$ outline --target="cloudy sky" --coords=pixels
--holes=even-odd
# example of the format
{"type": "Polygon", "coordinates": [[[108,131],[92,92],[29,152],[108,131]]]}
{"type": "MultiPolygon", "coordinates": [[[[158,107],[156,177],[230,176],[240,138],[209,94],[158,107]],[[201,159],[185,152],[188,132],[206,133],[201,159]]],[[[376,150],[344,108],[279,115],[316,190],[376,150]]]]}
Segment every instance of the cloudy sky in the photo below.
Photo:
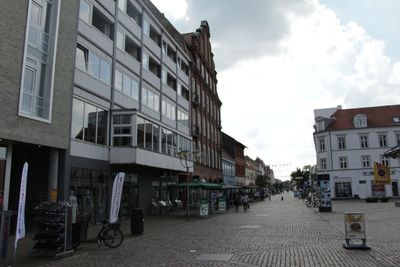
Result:
{"type": "Polygon", "coordinates": [[[274,168],[276,177],[283,180],[288,179],[291,171],[309,164],[315,164],[315,153],[313,141],[313,109],[341,106],[345,108],[400,104],[400,31],[398,13],[400,1],[395,0],[191,0],[152,0],[181,33],[196,31],[202,20],[207,20],[210,26],[212,46],[217,73],[219,96],[223,104],[221,112],[223,131],[248,147],[244,153],[255,159],[258,156],[274,168]]]}

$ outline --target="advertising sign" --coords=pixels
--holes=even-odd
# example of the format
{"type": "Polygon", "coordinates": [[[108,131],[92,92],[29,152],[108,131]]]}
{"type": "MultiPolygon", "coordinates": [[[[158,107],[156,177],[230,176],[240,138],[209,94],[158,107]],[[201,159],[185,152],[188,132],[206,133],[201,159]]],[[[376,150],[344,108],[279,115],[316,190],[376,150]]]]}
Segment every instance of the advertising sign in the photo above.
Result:
{"type": "Polygon", "coordinates": [[[17,244],[19,239],[21,239],[25,237],[25,211],[26,191],[27,176],[28,170],[28,164],[29,163],[25,162],[23,168],[21,178],[21,182],[19,200],[16,231],[14,248],[17,248],[17,244]]]}
{"type": "Polygon", "coordinates": [[[219,199],[218,197],[218,211],[221,212],[225,212],[226,210],[226,202],[224,197],[220,197],[219,199]]]}
{"type": "Polygon", "coordinates": [[[345,238],[349,240],[352,239],[366,239],[365,224],[365,218],[364,213],[360,212],[347,212],[349,213],[345,213],[344,217],[345,227],[345,238]]]}
{"type": "Polygon", "coordinates": [[[391,184],[390,170],[389,167],[379,163],[375,162],[374,163],[374,182],[377,184],[391,184]]]}
{"type": "Polygon", "coordinates": [[[200,217],[203,217],[208,216],[209,212],[209,206],[208,199],[204,198],[203,198],[201,199],[200,200],[200,217]]]}
{"type": "Polygon", "coordinates": [[[116,176],[114,180],[112,192],[111,206],[110,213],[110,220],[109,218],[110,223],[112,223],[116,222],[118,218],[121,200],[124,181],[125,173],[121,172],[116,175],[116,176]]]}

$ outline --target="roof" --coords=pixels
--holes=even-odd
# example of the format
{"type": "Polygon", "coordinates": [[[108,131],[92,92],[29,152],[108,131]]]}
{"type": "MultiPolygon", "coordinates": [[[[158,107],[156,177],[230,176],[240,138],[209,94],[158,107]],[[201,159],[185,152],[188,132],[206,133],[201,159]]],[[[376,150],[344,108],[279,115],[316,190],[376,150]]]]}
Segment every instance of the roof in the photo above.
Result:
{"type": "Polygon", "coordinates": [[[340,109],[333,113],[331,117],[335,120],[328,126],[326,130],[337,130],[350,129],[355,128],[353,124],[353,119],[355,115],[362,114],[367,117],[367,128],[385,127],[389,127],[400,126],[400,122],[394,122],[393,117],[400,117],[400,105],[391,105],[389,106],[382,106],[361,108],[349,109],[340,109]]]}

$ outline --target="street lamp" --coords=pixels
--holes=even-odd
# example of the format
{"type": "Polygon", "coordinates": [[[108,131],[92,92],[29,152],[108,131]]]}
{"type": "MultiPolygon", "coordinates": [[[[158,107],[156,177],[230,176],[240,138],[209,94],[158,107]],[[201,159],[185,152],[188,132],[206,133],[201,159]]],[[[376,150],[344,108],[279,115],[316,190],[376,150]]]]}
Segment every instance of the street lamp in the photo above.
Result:
{"type": "Polygon", "coordinates": [[[200,154],[197,150],[192,152],[188,150],[183,150],[175,154],[178,156],[183,167],[186,168],[186,217],[188,222],[189,220],[190,215],[189,204],[189,199],[190,195],[189,190],[189,168],[195,167],[194,166],[194,160],[192,159],[196,159],[199,155],[200,154]]]}

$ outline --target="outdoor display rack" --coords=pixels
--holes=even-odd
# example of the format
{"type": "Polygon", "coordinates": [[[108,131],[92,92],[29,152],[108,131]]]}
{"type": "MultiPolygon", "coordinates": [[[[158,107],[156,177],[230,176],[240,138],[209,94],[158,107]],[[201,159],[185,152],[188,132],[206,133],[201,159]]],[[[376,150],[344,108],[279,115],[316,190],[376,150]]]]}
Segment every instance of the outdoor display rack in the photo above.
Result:
{"type": "Polygon", "coordinates": [[[37,233],[35,233],[34,238],[35,243],[31,253],[40,252],[44,252],[57,258],[66,255],[72,255],[73,252],[71,243],[72,239],[72,206],[67,202],[43,202],[35,208],[37,215],[35,219],[37,233]]]}

